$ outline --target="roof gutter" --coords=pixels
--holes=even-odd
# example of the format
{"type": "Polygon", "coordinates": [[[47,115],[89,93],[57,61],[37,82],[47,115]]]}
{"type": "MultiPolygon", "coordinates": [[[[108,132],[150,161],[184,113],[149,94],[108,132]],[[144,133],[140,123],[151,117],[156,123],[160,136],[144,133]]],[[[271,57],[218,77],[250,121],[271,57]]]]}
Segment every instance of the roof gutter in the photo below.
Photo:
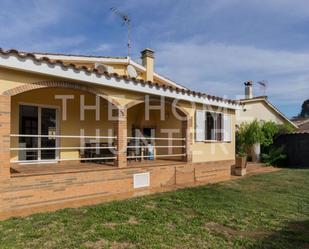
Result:
{"type": "Polygon", "coordinates": [[[44,60],[37,60],[33,57],[28,56],[24,57],[19,56],[18,53],[8,53],[10,54],[0,53],[0,67],[23,71],[33,73],[37,73],[45,75],[59,77],[71,80],[87,82],[92,84],[120,89],[129,91],[133,91],[143,93],[171,98],[208,105],[212,105],[230,109],[240,109],[241,105],[237,102],[208,96],[209,95],[182,90],[182,91],[172,88],[161,86],[147,82],[141,82],[127,78],[107,75],[80,69],[72,66],[65,66],[61,63],[50,63],[44,60]]]}
{"type": "MultiPolygon", "coordinates": [[[[83,62],[87,62],[91,61],[95,62],[113,64],[122,64],[126,65],[131,64],[137,68],[139,70],[143,72],[146,72],[146,68],[138,63],[127,57],[125,58],[114,58],[102,57],[88,56],[63,55],[45,54],[35,53],[33,54],[39,58],[46,57],[47,57],[53,60],[61,60],[66,61],[73,60],[83,62]]],[[[160,80],[165,81],[169,84],[176,86],[180,88],[187,89],[187,88],[155,72],[154,71],[154,76],[160,79],[160,80]]]]}

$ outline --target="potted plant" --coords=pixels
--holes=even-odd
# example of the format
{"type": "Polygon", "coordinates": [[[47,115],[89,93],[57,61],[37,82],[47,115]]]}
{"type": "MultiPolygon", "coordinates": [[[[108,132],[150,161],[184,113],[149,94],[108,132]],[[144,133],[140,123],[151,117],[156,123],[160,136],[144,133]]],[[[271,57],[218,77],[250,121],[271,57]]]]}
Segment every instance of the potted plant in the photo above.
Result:
{"type": "Polygon", "coordinates": [[[242,176],[246,174],[247,157],[247,154],[243,151],[239,151],[236,156],[236,161],[235,165],[234,174],[238,176],[242,176]]]}
{"type": "Polygon", "coordinates": [[[246,168],[247,162],[247,154],[245,152],[241,151],[242,152],[238,152],[238,154],[236,156],[236,168],[246,168]]]}
{"type": "Polygon", "coordinates": [[[241,124],[237,133],[237,150],[238,152],[236,156],[235,172],[235,176],[236,175],[242,176],[246,174],[247,154],[251,149],[253,145],[260,142],[263,138],[263,133],[260,125],[258,121],[254,120],[253,122],[249,123],[245,123],[241,124]]]}

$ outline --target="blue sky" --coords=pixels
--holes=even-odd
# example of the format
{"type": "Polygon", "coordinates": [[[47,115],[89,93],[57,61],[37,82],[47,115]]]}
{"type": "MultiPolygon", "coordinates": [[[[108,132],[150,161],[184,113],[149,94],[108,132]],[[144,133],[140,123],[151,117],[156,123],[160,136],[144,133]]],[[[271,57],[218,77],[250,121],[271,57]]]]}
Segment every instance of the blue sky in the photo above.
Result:
{"type": "MultiPolygon", "coordinates": [[[[155,65],[156,71],[192,89],[212,94],[231,98],[240,97],[243,93],[243,81],[250,80],[256,81],[268,80],[267,94],[271,102],[289,117],[299,113],[301,104],[309,95],[309,0],[160,0],[94,0],[90,1],[82,0],[0,0],[0,48],[15,48],[28,51],[56,52],[113,56],[126,56],[126,30],[118,18],[109,11],[112,6],[131,14],[133,27],[132,36],[132,57],[139,62],[140,52],[145,47],[153,48],[156,53],[155,65]]],[[[254,95],[262,95],[263,91],[255,84],[254,95]]]]}

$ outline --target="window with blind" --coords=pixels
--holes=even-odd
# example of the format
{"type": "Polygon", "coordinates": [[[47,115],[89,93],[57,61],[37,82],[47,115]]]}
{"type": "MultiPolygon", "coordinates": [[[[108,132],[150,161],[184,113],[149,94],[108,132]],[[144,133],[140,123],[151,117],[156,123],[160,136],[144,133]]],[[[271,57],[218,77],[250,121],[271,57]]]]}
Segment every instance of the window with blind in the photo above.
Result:
{"type": "Polygon", "coordinates": [[[227,114],[212,112],[201,110],[197,110],[196,113],[196,141],[231,141],[231,118],[229,114],[227,114]]]}

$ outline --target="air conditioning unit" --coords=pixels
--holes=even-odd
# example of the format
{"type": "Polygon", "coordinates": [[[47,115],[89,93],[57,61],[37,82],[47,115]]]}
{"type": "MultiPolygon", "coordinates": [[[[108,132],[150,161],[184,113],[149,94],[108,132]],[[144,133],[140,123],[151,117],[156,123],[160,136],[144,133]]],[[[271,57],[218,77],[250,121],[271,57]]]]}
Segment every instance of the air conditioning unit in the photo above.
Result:
{"type": "Polygon", "coordinates": [[[105,65],[101,63],[95,63],[95,69],[97,69],[99,73],[109,72],[108,73],[110,74],[114,72],[113,67],[111,66],[105,65]]]}

